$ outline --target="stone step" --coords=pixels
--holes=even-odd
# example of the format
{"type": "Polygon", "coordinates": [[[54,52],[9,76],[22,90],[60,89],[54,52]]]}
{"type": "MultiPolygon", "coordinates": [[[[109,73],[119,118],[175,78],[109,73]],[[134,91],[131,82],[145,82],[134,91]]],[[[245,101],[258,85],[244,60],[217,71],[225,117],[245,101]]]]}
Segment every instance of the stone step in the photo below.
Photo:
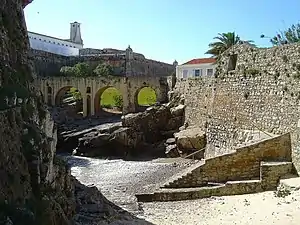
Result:
{"type": "Polygon", "coordinates": [[[214,186],[209,186],[193,188],[162,188],[153,193],[137,194],[136,196],[138,201],[141,202],[167,201],[173,201],[190,200],[195,199],[206,198],[214,196],[227,196],[232,195],[247,194],[254,193],[262,191],[261,186],[261,180],[244,180],[242,181],[229,181],[224,184],[217,184],[214,186]]]}
{"type": "Polygon", "coordinates": [[[161,186],[161,187],[168,188],[170,184],[174,184],[175,182],[183,177],[187,176],[193,173],[191,172],[196,169],[205,164],[205,160],[196,160],[196,163],[189,167],[183,170],[171,177],[164,183],[161,186]]]}
{"type": "MultiPolygon", "coordinates": [[[[153,193],[137,194],[136,196],[138,200],[142,202],[161,201],[174,201],[187,200],[211,197],[212,196],[219,196],[247,194],[260,192],[268,190],[276,190],[276,188],[280,179],[288,177],[293,177],[293,166],[292,162],[284,161],[265,161],[260,163],[261,172],[260,174],[260,178],[253,180],[238,180],[228,181],[225,183],[208,183],[207,186],[202,187],[180,188],[168,188],[167,184],[153,193]]],[[[300,178],[295,178],[293,179],[286,179],[280,182],[283,183],[290,183],[289,185],[294,187],[294,189],[300,188],[300,178]]],[[[189,168],[180,174],[185,174],[178,178],[174,177],[172,183],[174,184],[180,177],[187,176],[192,173],[193,170],[204,164],[199,162],[199,164],[193,166],[193,168],[189,168]]]]}
{"type": "Polygon", "coordinates": [[[297,175],[293,175],[295,176],[290,178],[281,179],[280,182],[279,186],[281,186],[286,189],[290,191],[295,191],[300,190],[300,177],[295,177],[297,175]]]}

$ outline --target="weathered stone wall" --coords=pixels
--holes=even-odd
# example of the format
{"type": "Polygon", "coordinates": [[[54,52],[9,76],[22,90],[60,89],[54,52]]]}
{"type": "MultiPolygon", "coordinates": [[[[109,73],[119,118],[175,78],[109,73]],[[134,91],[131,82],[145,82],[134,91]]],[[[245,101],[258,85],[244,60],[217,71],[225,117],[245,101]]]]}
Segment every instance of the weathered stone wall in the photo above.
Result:
{"type": "Polygon", "coordinates": [[[216,76],[209,79],[203,79],[178,81],[176,85],[176,90],[185,95],[186,111],[186,120],[189,125],[193,126],[207,127],[208,136],[222,144],[223,150],[217,154],[222,154],[232,147],[232,140],[240,131],[249,129],[266,131],[277,134],[281,134],[292,131],[293,160],[297,169],[300,170],[300,151],[298,142],[299,138],[298,128],[300,91],[300,44],[285,45],[266,49],[260,49],[252,47],[246,44],[237,45],[223,54],[217,67],[216,76]],[[228,69],[230,58],[233,54],[237,54],[237,60],[236,67],[228,69]]]}
{"type": "Polygon", "coordinates": [[[269,162],[272,161],[284,161],[288,162],[291,161],[291,153],[290,134],[285,134],[277,137],[268,139],[261,142],[238,148],[235,152],[216,157],[210,158],[205,161],[205,164],[193,170],[190,174],[179,179],[173,183],[169,184],[168,187],[193,187],[206,186],[208,182],[224,183],[227,181],[236,181],[243,180],[260,179],[260,162],[265,161],[269,162]]]}
{"type": "Polygon", "coordinates": [[[82,52],[83,55],[79,56],[72,56],[70,57],[58,55],[52,53],[31,49],[30,52],[30,57],[34,60],[34,64],[35,70],[39,76],[43,76],[43,77],[59,75],[60,68],[63,66],[72,66],[80,62],[85,62],[89,64],[91,68],[95,68],[99,63],[105,62],[116,68],[117,68],[116,74],[123,76],[126,74],[129,76],[154,76],[158,77],[163,76],[169,76],[175,71],[175,67],[173,65],[165,63],[147,59],[141,54],[133,53],[133,58],[129,61],[131,61],[131,68],[126,68],[126,63],[128,60],[123,50],[120,55],[118,52],[114,53],[110,53],[109,51],[93,49],[83,49],[82,52]],[[130,73],[126,73],[126,69],[130,69],[130,73]]]}
{"type": "Polygon", "coordinates": [[[38,76],[44,77],[51,76],[55,76],[59,75],[61,67],[66,66],[73,66],[78,63],[85,62],[89,64],[92,68],[96,68],[97,65],[103,62],[109,63],[112,67],[117,67],[118,71],[115,72],[122,76],[125,74],[125,55],[119,55],[111,56],[107,55],[97,56],[82,56],[78,57],[72,56],[71,57],[63,56],[47,52],[31,49],[30,52],[30,56],[34,62],[34,67],[36,72],[38,76]]]}
{"type": "Polygon", "coordinates": [[[132,76],[157,76],[155,77],[170,76],[175,70],[175,66],[165,63],[153,60],[140,58],[134,58],[134,59],[131,64],[132,64],[132,76]]]}

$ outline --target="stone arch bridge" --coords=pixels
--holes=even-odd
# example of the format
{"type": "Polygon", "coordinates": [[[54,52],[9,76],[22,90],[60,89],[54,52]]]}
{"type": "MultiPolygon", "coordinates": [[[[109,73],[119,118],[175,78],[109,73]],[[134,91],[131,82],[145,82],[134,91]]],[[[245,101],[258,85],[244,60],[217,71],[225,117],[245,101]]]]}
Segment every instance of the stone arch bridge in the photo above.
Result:
{"type": "Polygon", "coordinates": [[[71,77],[48,77],[43,78],[41,77],[36,80],[37,86],[43,94],[44,101],[49,105],[54,106],[58,104],[57,98],[58,100],[67,88],[76,87],[81,94],[83,102],[83,116],[94,115],[98,114],[100,111],[100,98],[103,92],[109,87],[113,87],[119,90],[123,98],[123,114],[125,114],[138,111],[139,107],[137,103],[137,96],[140,90],[145,87],[151,87],[156,92],[157,102],[166,102],[167,100],[168,84],[167,77],[149,77],[141,76],[135,77],[110,77],[106,78],[92,77],[83,78],[71,77]]]}

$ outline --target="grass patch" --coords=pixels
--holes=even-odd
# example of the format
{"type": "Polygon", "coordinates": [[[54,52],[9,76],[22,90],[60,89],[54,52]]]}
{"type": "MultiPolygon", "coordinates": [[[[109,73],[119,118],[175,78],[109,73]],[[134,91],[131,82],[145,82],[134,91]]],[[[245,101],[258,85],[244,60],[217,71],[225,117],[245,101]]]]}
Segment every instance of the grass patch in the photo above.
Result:
{"type": "MultiPolygon", "coordinates": [[[[118,89],[111,87],[109,88],[108,88],[103,92],[101,96],[100,105],[103,107],[109,107],[107,108],[114,107],[119,107],[122,102],[122,95],[118,89]]],[[[143,87],[138,94],[137,98],[138,102],[138,105],[145,106],[147,106],[155,104],[157,102],[156,95],[155,91],[152,88],[148,87],[143,87]]]]}
{"type": "Polygon", "coordinates": [[[138,94],[137,98],[138,102],[138,105],[145,106],[147,106],[155,104],[157,101],[156,94],[154,90],[152,88],[148,87],[143,87],[138,94]]]}
{"type": "Polygon", "coordinates": [[[109,87],[103,92],[101,96],[100,105],[103,107],[109,107],[107,108],[114,107],[121,107],[122,103],[122,95],[119,90],[115,89],[117,88],[109,87]]]}

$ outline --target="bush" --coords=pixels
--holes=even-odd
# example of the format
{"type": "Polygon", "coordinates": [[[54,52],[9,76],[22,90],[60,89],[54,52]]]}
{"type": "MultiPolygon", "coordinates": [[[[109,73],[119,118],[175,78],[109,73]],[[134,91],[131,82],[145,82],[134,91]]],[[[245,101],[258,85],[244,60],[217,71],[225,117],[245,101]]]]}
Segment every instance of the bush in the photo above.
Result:
{"type": "Polygon", "coordinates": [[[100,76],[107,77],[114,74],[114,72],[112,66],[106,63],[102,63],[100,64],[96,67],[94,71],[93,71],[96,76],[100,76]]]}
{"type": "Polygon", "coordinates": [[[114,95],[113,98],[116,108],[117,106],[119,109],[123,108],[123,102],[122,95],[114,95]]]}

